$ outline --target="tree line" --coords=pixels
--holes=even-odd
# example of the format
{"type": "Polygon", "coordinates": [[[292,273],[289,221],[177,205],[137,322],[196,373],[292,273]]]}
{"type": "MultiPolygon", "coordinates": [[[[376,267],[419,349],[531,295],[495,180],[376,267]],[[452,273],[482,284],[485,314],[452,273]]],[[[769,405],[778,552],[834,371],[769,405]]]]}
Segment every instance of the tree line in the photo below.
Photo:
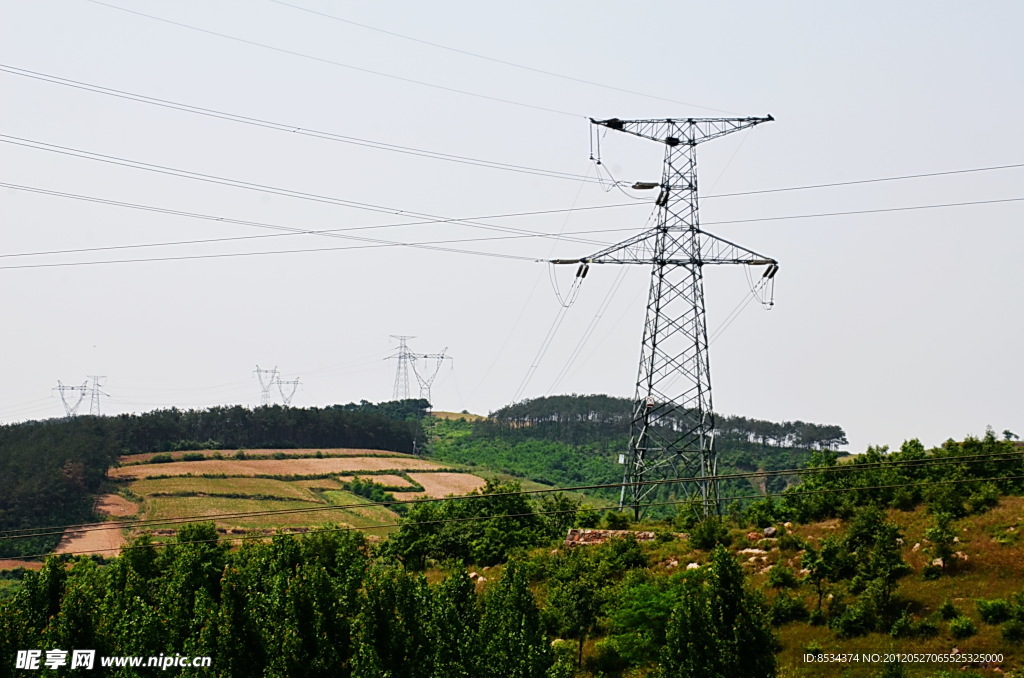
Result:
{"type": "MultiPolygon", "coordinates": [[[[423,438],[421,420],[429,406],[423,399],[387,403],[360,403],[319,408],[263,407],[250,409],[239,406],[191,410],[167,409],[144,413],[31,421],[0,426],[0,531],[85,522],[91,520],[92,496],[99,491],[107,470],[121,454],[207,448],[211,449],[323,447],[348,447],[413,452],[415,440],[423,438]]],[[[0,556],[42,553],[54,548],[56,536],[0,542],[0,556]]]]}

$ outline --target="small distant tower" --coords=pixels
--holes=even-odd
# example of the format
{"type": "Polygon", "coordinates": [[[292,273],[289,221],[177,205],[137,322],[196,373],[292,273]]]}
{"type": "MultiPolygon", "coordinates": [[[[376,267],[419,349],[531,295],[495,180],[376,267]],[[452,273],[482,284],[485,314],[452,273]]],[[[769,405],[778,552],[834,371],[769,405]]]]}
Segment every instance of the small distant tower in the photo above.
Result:
{"type": "Polygon", "coordinates": [[[110,396],[104,392],[99,388],[103,385],[101,380],[105,379],[105,376],[91,375],[92,385],[89,390],[90,394],[90,407],[89,414],[97,416],[101,415],[100,406],[100,396],[110,396]]]}
{"type": "Polygon", "coordinates": [[[278,378],[276,382],[284,405],[289,407],[300,383],[299,377],[293,380],[282,380],[278,378]]]}
{"type": "Polygon", "coordinates": [[[389,356],[384,360],[397,360],[396,376],[394,381],[393,396],[393,400],[406,400],[410,398],[409,383],[409,375],[410,369],[415,361],[415,357],[410,350],[407,343],[409,339],[415,338],[414,336],[402,335],[391,335],[392,338],[398,340],[399,344],[398,348],[395,354],[389,356]]]}
{"type": "Polygon", "coordinates": [[[261,369],[257,363],[254,373],[259,380],[261,387],[261,406],[269,406],[271,399],[270,391],[275,384],[278,378],[278,371],[276,366],[272,369],[261,369]]]}
{"type": "Polygon", "coordinates": [[[88,381],[84,382],[81,386],[69,386],[65,385],[58,379],[58,385],[52,389],[58,392],[65,410],[67,419],[77,416],[77,411],[85,397],[88,390],[88,381]],[[66,394],[75,392],[79,393],[78,399],[70,401],[66,394]]]}

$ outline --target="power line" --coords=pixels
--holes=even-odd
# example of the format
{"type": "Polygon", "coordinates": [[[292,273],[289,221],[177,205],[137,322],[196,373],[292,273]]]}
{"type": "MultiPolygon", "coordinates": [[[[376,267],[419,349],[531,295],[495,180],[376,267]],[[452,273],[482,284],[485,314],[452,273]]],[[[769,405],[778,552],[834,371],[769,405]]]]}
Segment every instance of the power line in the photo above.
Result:
{"type": "Polygon", "coordinates": [[[545,112],[574,117],[587,117],[580,114],[528,103],[473,92],[361,67],[284,48],[278,47],[175,21],[95,0],[87,0],[88,2],[153,20],[244,44],[343,68],[407,83],[415,84],[453,93],[545,112]]]}
{"type": "Polygon", "coordinates": [[[702,106],[691,103],[609,85],[587,80],[484,55],[466,50],[456,48],[383,29],[303,7],[278,0],[269,0],[271,2],[347,24],[421,44],[487,61],[569,81],[643,97],[696,108],[724,113],[730,113],[721,109],[702,106]]]}
{"type": "MultiPolygon", "coordinates": [[[[472,522],[501,519],[586,512],[599,512],[619,509],[613,505],[608,507],[582,507],[570,509],[534,511],[528,513],[473,516],[422,521],[408,521],[358,527],[353,526],[313,529],[302,534],[360,531],[398,527],[472,522]]],[[[906,483],[870,486],[855,488],[833,488],[790,492],[788,496],[854,492],[866,490],[949,485],[985,482],[995,480],[1009,480],[1024,479],[1024,475],[1006,475],[984,478],[962,479],[943,481],[925,481],[918,483],[906,483]]],[[[177,546],[193,544],[259,540],[273,538],[274,535],[260,534],[187,541],[167,544],[163,546],[177,546]]],[[[98,551],[113,551],[117,552],[142,548],[150,548],[154,545],[135,545],[66,553],[60,555],[82,555],[93,554],[98,551]]],[[[716,502],[733,501],[744,499],[759,499],[787,496],[781,493],[767,493],[728,497],[717,497],[716,502]]],[[[651,502],[648,506],[666,506],[691,504],[691,499],[651,502]]],[[[32,555],[8,557],[13,560],[20,560],[47,557],[53,554],[37,554],[32,555]]]]}
{"type": "Polygon", "coordinates": [[[705,200],[715,198],[744,196],[836,187],[923,178],[1012,169],[1024,167],[1024,163],[1011,164],[923,173],[883,177],[818,184],[802,185],[707,195],[701,198],[705,200]]]}
{"type": "Polygon", "coordinates": [[[566,172],[500,162],[460,155],[439,152],[306,128],[299,126],[216,110],[87,83],[7,65],[0,63],[0,72],[128,100],[253,126],[375,149],[500,170],[561,179],[598,183],[598,179],[566,172]]]}
{"type": "MultiPolygon", "coordinates": [[[[389,207],[368,203],[281,188],[223,177],[132,160],[23,138],[0,134],[0,142],[94,161],[204,182],[300,199],[337,205],[372,212],[435,219],[480,229],[518,233],[537,233],[521,229],[484,224],[466,220],[441,217],[436,215],[389,207]]],[[[285,227],[277,227],[281,230],[296,230],[285,227]]],[[[591,241],[580,240],[592,244],[598,244],[591,241]]]]}
{"type": "MultiPolygon", "coordinates": [[[[605,489],[617,489],[633,485],[656,486],[684,482],[697,482],[695,478],[669,478],[662,479],[527,490],[489,494],[471,494],[438,498],[422,498],[381,502],[320,506],[309,508],[281,509],[174,517],[136,521],[114,521],[42,527],[0,531],[0,541],[8,539],[56,535],[70,529],[77,533],[106,529],[178,524],[203,520],[217,520],[319,512],[353,508],[379,507],[386,508],[398,505],[410,505],[434,502],[463,501],[488,497],[492,498],[605,489]],[[38,530],[52,530],[46,533],[38,530]]],[[[1020,451],[944,457],[932,457],[899,461],[886,461],[825,467],[778,469],[716,475],[716,480],[767,478],[793,475],[806,476],[829,473],[927,468],[990,462],[1021,461],[1024,457],[1020,451]]],[[[851,490],[869,489],[862,487],[851,490]]],[[[984,479],[972,479],[980,482],[984,479]]],[[[726,497],[731,500],[737,497],[726,497]]]]}
{"type": "MultiPolygon", "coordinates": [[[[270,234],[225,237],[149,243],[0,254],[0,258],[65,254],[115,250],[188,245],[264,239],[298,235],[323,235],[355,231],[450,223],[459,224],[464,221],[475,221],[555,214],[569,211],[565,209],[541,210],[460,218],[442,218],[372,225],[342,227],[327,229],[309,229],[212,215],[70,193],[23,185],[0,182],[0,187],[57,197],[175,216],[179,216],[281,231],[285,232],[270,234]]],[[[462,239],[439,242],[471,242],[497,240],[522,237],[544,237],[556,240],[564,239],[563,233],[551,234],[515,228],[511,232],[521,232],[525,235],[496,238],[462,239]]],[[[620,203],[576,208],[570,211],[586,211],[620,207],[634,206],[620,203]]],[[[570,235],[578,235],[615,232],[632,229],[598,229],[593,230],[570,232],[570,235]]]]}

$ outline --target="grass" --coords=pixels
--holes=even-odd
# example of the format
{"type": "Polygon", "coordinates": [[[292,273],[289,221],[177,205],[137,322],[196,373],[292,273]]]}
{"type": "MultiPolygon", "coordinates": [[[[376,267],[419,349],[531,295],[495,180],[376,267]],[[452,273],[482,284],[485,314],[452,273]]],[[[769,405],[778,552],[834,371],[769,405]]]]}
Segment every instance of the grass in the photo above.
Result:
{"type": "MultiPolygon", "coordinates": [[[[200,478],[177,477],[171,478],[138,480],[131,483],[128,488],[138,495],[149,497],[158,494],[181,494],[214,496],[219,495],[251,495],[255,497],[269,497],[307,501],[317,501],[315,496],[307,487],[319,481],[305,481],[305,486],[299,481],[292,483],[285,481],[246,477],[234,478],[200,478]]],[[[322,482],[318,487],[331,488],[331,482],[322,482]]]]}

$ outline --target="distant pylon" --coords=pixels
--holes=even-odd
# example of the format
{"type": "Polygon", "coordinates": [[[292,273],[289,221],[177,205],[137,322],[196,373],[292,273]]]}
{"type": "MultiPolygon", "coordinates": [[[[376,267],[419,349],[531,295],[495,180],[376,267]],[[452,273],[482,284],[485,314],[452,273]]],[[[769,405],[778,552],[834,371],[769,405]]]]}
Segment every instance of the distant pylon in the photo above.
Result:
{"type": "Polygon", "coordinates": [[[420,398],[425,400],[432,405],[431,392],[431,387],[439,372],[441,366],[445,360],[452,360],[452,356],[446,356],[447,346],[439,354],[413,354],[413,360],[412,365],[413,371],[419,384],[419,392],[420,398]],[[432,372],[425,366],[421,369],[416,367],[416,359],[431,360],[435,360],[434,367],[432,372]]]}
{"type": "Polygon", "coordinates": [[[390,335],[393,338],[399,341],[398,351],[394,354],[385,358],[385,360],[396,359],[397,363],[396,375],[394,383],[393,394],[393,400],[405,400],[409,399],[409,374],[410,366],[414,363],[415,359],[408,346],[407,341],[416,337],[405,335],[390,335]]]}
{"type": "Polygon", "coordinates": [[[110,395],[101,391],[100,388],[102,384],[101,380],[107,378],[104,376],[93,375],[90,377],[92,380],[92,385],[90,389],[90,415],[94,415],[98,416],[101,414],[100,409],[100,395],[106,396],[110,395]]]}
{"type": "Polygon", "coordinates": [[[261,369],[257,363],[254,372],[259,380],[261,387],[261,406],[269,406],[271,399],[270,391],[278,379],[278,371],[276,365],[272,370],[261,369]]]}
{"type": "Polygon", "coordinates": [[[289,406],[295,394],[301,381],[297,378],[293,380],[282,380],[278,378],[276,382],[284,405],[289,406]],[[290,389],[286,389],[285,386],[290,386],[290,389]]]}
{"type": "Polygon", "coordinates": [[[59,392],[67,417],[70,418],[76,416],[78,409],[85,397],[88,387],[88,382],[83,382],[82,386],[66,386],[58,379],[58,386],[51,389],[59,392]],[[67,400],[66,392],[79,392],[79,396],[77,400],[72,403],[67,400]]]}

